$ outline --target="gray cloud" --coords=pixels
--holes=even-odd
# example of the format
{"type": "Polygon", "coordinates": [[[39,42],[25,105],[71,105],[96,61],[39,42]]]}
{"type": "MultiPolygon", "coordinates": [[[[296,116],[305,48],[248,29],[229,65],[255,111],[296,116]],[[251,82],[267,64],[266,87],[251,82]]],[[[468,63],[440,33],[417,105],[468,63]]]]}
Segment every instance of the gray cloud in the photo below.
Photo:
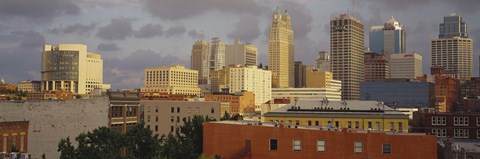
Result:
{"type": "Polygon", "coordinates": [[[386,8],[390,10],[400,11],[404,11],[408,9],[419,8],[423,8],[423,7],[435,4],[445,4],[451,6],[452,11],[455,10],[464,12],[468,13],[472,13],[477,12],[480,8],[477,6],[480,6],[480,1],[476,0],[464,0],[460,1],[444,0],[400,0],[402,1],[396,0],[371,0],[373,1],[369,1],[369,3],[376,4],[380,5],[381,8],[386,8]]]}
{"type": "Polygon", "coordinates": [[[156,36],[161,36],[163,33],[163,26],[159,24],[149,24],[142,26],[139,30],[135,32],[134,36],[138,38],[152,38],[156,36]]]}
{"type": "Polygon", "coordinates": [[[97,25],[97,23],[92,23],[88,25],[89,24],[74,23],[76,24],[69,25],[65,27],[56,27],[54,28],[49,30],[50,33],[55,34],[67,34],[74,33],[78,35],[86,34],[93,31],[97,25]]]}
{"type": "Polygon", "coordinates": [[[122,50],[121,49],[116,43],[101,43],[97,46],[97,50],[99,51],[106,52],[110,52],[122,50]]]}
{"type": "Polygon", "coordinates": [[[0,17],[4,17],[1,19],[12,19],[16,17],[22,17],[32,21],[38,22],[42,22],[49,21],[56,17],[63,15],[61,14],[76,15],[80,13],[80,7],[71,0],[2,0],[0,3],[0,17]]]}
{"type": "Polygon", "coordinates": [[[96,35],[99,38],[105,40],[124,40],[128,37],[132,35],[134,32],[132,28],[132,19],[122,18],[113,18],[115,19],[111,19],[110,23],[107,25],[99,29],[96,35]]]}
{"type": "Polygon", "coordinates": [[[236,13],[245,13],[254,15],[258,15],[262,13],[266,10],[269,10],[265,7],[260,5],[254,0],[238,0],[230,1],[208,0],[150,0],[145,0],[145,7],[152,15],[163,19],[170,20],[186,19],[195,16],[201,15],[205,12],[215,10],[223,12],[236,13]]]}
{"type": "Polygon", "coordinates": [[[190,30],[188,33],[189,36],[195,39],[203,39],[205,38],[205,34],[204,36],[203,31],[201,32],[200,33],[195,30],[190,30]]]}
{"type": "Polygon", "coordinates": [[[178,26],[172,27],[167,30],[165,36],[166,34],[167,39],[169,37],[175,36],[179,36],[185,33],[186,32],[186,28],[182,25],[178,26]]]}
{"type": "Polygon", "coordinates": [[[261,31],[259,27],[259,20],[253,16],[249,15],[245,15],[240,17],[239,21],[235,24],[235,29],[230,32],[227,36],[228,37],[233,39],[237,39],[238,38],[244,41],[250,42],[256,39],[261,35],[261,31]]]}

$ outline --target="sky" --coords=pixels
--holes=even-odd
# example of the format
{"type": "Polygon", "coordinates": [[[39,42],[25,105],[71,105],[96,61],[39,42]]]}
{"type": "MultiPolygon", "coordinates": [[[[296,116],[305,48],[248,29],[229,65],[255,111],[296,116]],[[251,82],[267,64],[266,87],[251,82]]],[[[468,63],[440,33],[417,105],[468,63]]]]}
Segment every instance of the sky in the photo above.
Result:
{"type": "Polygon", "coordinates": [[[351,13],[365,24],[365,47],[368,47],[368,31],[371,26],[384,24],[392,16],[405,26],[407,34],[407,51],[419,53],[423,56],[423,73],[429,73],[430,61],[430,41],[438,37],[438,28],[444,17],[454,12],[463,17],[467,23],[469,36],[474,40],[474,75],[478,76],[479,69],[478,56],[480,36],[480,0],[316,0],[0,0],[0,76],[13,83],[24,80],[40,80],[41,49],[44,44],[78,43],[87,45],[88,51],[101,54],[104,61],[104,83],[110,83],[114,89],[132,89],[143,85],[143,68],[179,64],[189,67],[189,62],[192,44],[198,39],[209,40],[213,37],[219,37],[229,45],[236,39],[255,44],[259,50],[259,61],[267,66],[267,55],[268,33],[273,11],[277,6],[282,10],[287,10],[292,19],[295,45],[295,59],[311,66],[318,51],[329,50],[329,21],[340,13],[351,13]]]}

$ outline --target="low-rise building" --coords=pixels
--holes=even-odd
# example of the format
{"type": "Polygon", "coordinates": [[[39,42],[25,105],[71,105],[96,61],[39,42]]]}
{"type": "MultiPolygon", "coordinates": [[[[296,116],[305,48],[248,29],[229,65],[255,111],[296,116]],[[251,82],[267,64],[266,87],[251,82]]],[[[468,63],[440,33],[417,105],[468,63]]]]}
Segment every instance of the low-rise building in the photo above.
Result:
{"type": "Polygon", "coordinates": [[[253,92],[245,91],[241,91],[243,92],[238,92],[233,94],[227,93],[216,93],[209,95],[205,96],[205,101],[215,101],[225,103],[229,103],[229,108],[230,108],[229,112],[232,114],[242,114],[240,115],[246,114],[250,114],[255,112],[255,96],[253,92]]]}
{"type": "Polygon", "coordinates": [[[412,131],[415,132],[429,133],[438,137],[443,138],[452,137],[456,139],[480,139],[480,113],[445,113],[427,112],[417,111],[419,112],[414,112],[413,116],[412,131]]]}
{"type": "Polygon", "coordinates": [[[9,121],[7,122],[0,122],[0,134],[3,136],[0,136],[0,144],[1,152],[7,153],[11,152],[11,148],[14,147],[21,153],[25,153],[28,152],[28,136],[29,122],[27,121],[9,121]]]}
{"type": "Polygon", "coordinates": [[[335,101],[340,101],[341,99],[341,90],[337,88],[285,88],[272,88],[272,99],[290,99],[290,101],[295,101],[295,99],[322,99],[327,98],[328,100],[335,101]]]}
{"type": "Polygon", "coordinates": [[[340,131],[331,131],[299,126],[289,128],[281,124],[250,122],[226,121],[221,121],[217,122],[207,122],[203,123],[203,153],[208,156],[213,156],[217,155],[223,158],[237,158],[268,159],[273,158],[277,159],[308,158],[372,158],[377,159],[381,158],[400,159],[412,158],[433,159],[437,159],[437,140],[434,136],[422,134],[413,134],[407,133],[401,134],[366,131],[360,131],[344,129],[340,131]]]}
{"type": "Polygon", "coordinates": [[[188,99],[194,98],[194,96],[192,95],[174,94],[163,93],[157,92],[141,92],[140,95],[142,100],[162,100],[179,101],[185,101],[188,99]]]}
{"type": "Polygon", "coordinates": [[[59,90],[55,91],[37,92],[27,93],[27,100],[35,101],[48,100],[65,100],[72,99],[76,96],[71,92],[67,91],[62,91],[59,90]]]}
{"type": "Polygon", "coordinates": [[[134,126],[139,123],[140,119],[140,97],[138,92],[130,92],[124,91],[126,92],[108,92],[108,94],[110,101],[109,118],[109,122],[110,128],[117,131],[121,133],[126,133],[130,127],[134,126]]]}
{"type": "Polygon", "coordinates": [[[17,84],[18,88],[18,91],[27,92],[25,93],[40,92],[41,90],[41,81],[22,81],[17,84]]]}

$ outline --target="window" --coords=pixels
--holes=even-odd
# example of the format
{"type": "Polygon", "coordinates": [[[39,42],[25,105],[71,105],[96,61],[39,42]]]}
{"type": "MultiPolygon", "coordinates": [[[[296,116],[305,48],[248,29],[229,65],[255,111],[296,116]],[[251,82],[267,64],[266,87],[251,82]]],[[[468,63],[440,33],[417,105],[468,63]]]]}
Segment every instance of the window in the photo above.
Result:
{"type": "Polygon", "coordinates": [[[480,139],[480,130],[477,130],[477,139],[480,139]]]}
{"type": "Polygon", "coordinates": [[[7,136],[3,136],[3,152],[7,152],[7,136]]]}
{"type": "Polygon", "coordinates": [[[317,151],[320,152],[325,152],[325,141],[323,140],[317,140],[317,151]]]}
{"type": "Polygon", "coordinates": [[[158,122],[158,115],[155,116],[155,121],[158,122]]]}
{"type": "Polygon", "coordinates": [[[299,120],[296,120],[295,122],[298,127],[299,124],[299,120]]]}
{"type": "Polygon", "coordinates": [[[180,113],[180,107],[177,107],[177,113],[180,113]]]}
{"type": "Polygon", "coordinates": [[[354,144],[354,152],[357,153],[362,153],[363,151],[363,143],[360,141],[355,141],[354,144]]]}
{"type": "Polygon", "coordinates": [[[159,110],[159,106],[156,106],[155,112],[158,112],[159,110]]]}
{"type": "Polygon", "coordinates": [[[468,117],[454,117],[454,126],[468,126],[469,122],[467,121],[469,120],[468,117]]]}
{"type": "Polygon", "coordinates": [[[352,128],[352,122],[350,121],[348,121],[347,127],[350,128],[352,128]]]}
{"type": "Polygon", "coordinates": [[[150,122],[150,115],[147,115],[147,122],[150,122]]]}
{"type": "Polygon", "coordinates": [[[269,144],[270,151],[274,151],[278,150],[278,143],[277,139],[270,139],[269,144]]]}
{"type": "Polygon", "coordinates": [[[174,120],[174,116],[171,116],[171,121],[173,124],[174,120]]]}
{"type": "Polygon", "coordinates": [[[158,127],[159,126],[155,125],[155,132],[158,132],[158,127]]]}
{"type": "Polygon", "coordinates": [[[199,107],[196,107],[196,114],[200,113],[199,112],[199,107]]]}
{"type": "Polygon", "coordinates": [[[403,124],[404,123],[400,122],[398,124],[398,130],[399,132],[403,132],[403,124]]]}
{"type": "Polygon", "coordinates": [[[376,122],[375,125],[376,123],[376,130],[380,131],[380,122],[376,122]]]}
{"type": "Polygon", "coordinates": [[[359,129],[359,122],[357,121],[355,121],[355,129],[359,129]]]}
{"type": "Polygon", "coordinates": [[[391,154],[391,144],[383,144],[382,149],[383,154],[391,154]]]}
{"type": "Polygon", "coordinates": [[[308,120],[308,126],[311,126],[312,125],[312,121],[308,120]]]}
{"type": "Polygon", "coordinates": [[[372,129],[372,122],[368,122],[368,128],[369,130],[372,129]]]}
{"type": "Polygon", "coordinates": [[[315,121],[315,126],[319,126],[319,121],[315,121]]]}
{"type": "Polygon", "coordinates": [[[394,122],[390,122],[390,130],[394,130],[394,122]]]}
{"type": "Polygon", "coordinates": [[[215,113],[215,109],[213,108],[211,108],[211,114],[215,113]]]}
{"type": "Polygon", "coordinates": [[[171,128],[170,132],[173,132],[174,130],[174,126],[171,126],[171,128]]]}
{"type": "Polygon", "coordinates": [[[174,113],[174,107],[171,107],[171,113],[174,113]]]}
{"type": "Polygon", "coordinates": [[[188,112],[190,115],[191,111],[191,107],[188,107],[188,112]]]}
{"type": "Polygon", "coordinates": [[[20,145],[20,150],[22,150],[23,152],[24,148],[24,144],[25,138],[24,140],[25,135],[21,135],[20,141],[21,147],[20,145]]]}
{"type": "Polygon", "coordinates": [[[177,116],[177,123],[180,122],[180,118],[181,117],[177,116]]]}
{"type": "Polygon", "coordinates": [[[477,122],[477,126],[480,126],[480,117],[478,117],[476,118],[477,122]]]}
{"type": "Polygon", "coordinates": [[[301,140],[297,139],[294,139],[293,142],[293,151],[301,151],[301,140]]]}
{"type": "Polygon", "coordinates": [[[436,135],[438,137],[446,137],[446,129],[432,129],[432,135],[436,135]]]}
{"type": "Polygon", "coordinates": [[[454,129],[454,138],[469,138],[469,133],[468,129],[454,129]]]}

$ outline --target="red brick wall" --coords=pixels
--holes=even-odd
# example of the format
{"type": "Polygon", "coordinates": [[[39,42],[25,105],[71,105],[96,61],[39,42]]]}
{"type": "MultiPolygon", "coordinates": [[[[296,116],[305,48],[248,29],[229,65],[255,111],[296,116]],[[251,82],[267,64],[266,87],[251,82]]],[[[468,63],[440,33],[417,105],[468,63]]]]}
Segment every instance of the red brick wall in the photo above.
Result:
{"type": "Polygon", "coordinates": [[[218,123],[204,123],[204,145],[203,152],[207,155],[212,156],[219,155],[223,158],[231,158],[245,147],[246,139],[251,141],[251,159],[282,158],[290,159],[295,158],[360,158],[411,159],[417,158],[428,159],[437,159],[436,136],[414,135],[387,135],[383,133],[352,133],[345,131],[327,131],[287,128],[259,126],[226,124],[218,123]],[[269,151],[269,141],[272,137],[278,139],[278,151],[269,151]],[[354,141],[363,141],[363,153],[354,153],[354,141]],[[317,152],[316,140],[325,140],[325,152],[317,152]],[[293,139],[300,139],[302,148],[300,152],[293,151],[293,139]],[[392,144],[392,154],[382,154],[382,144],[392,144]]]}
{"type": "Polygon", "coordinates": [[[4,134],[7,134],[7,152],[10,152],[11,150],[13,139],[15,136],[16,140],[15,144],[17,149],[20,150],[21,148],[21,134],[19,133],[23,132],[25,133],[24,138],[24,145],[22,153],[23,152],[28,152],[28,130],[29,122],[27,121],[17,121],[13,122],[0,122],[0,152],[4,151],[3,150],[4,145],[4,134]],[[16,136],[11,135],[16,132],[16,136]]]}

